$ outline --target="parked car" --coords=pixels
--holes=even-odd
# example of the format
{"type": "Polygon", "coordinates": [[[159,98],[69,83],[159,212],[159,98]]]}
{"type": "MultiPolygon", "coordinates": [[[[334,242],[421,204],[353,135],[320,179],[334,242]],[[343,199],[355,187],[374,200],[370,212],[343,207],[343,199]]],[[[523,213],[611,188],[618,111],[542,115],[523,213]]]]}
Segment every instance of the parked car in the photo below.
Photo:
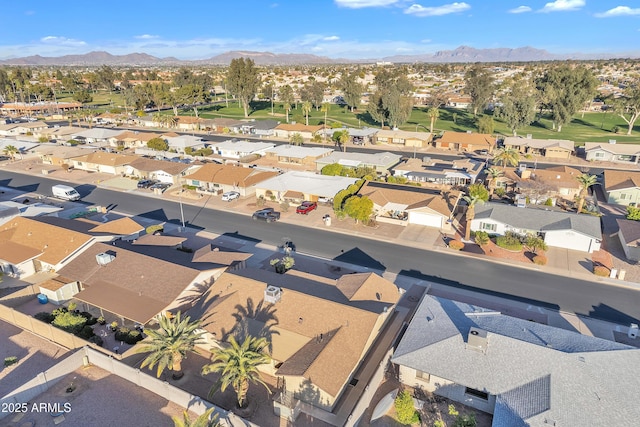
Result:
{"type": "Polygon", "coordinates": [[[155,183],[149,187],[152,191],[153,190],[159,189],[162,193],[163,192],[170,187],[171,187],[171,184],[167,183],[157,182],[155,183]]]}
{"type": "Polygon", "coordinates": [[[232,201],[239,198],[240,197],[240,193],[236,191],[231,191],[224,193],[221,198],[223,202],[224,201],[232,201]]]}
{"type": "Polygon", "coordinates": [[[318,207],[316,202],[307,201],[303,201],[301,205],[299,205],[296,209],[296,213],[299,214],[305,214],[305,215],[314,210],[318,207]]]}
{"type": "Polygon", "coordinates": [[[150,187],[158,182],[158,181],[150,179],[140,179],[137,184],[137,188],[141,189],[145,189],[150,187]]]}
{"type": "Polygon", "coordinates": [[[280,212],[274,211],[273,208],[268,208],[254,212],[252,219],[255,220],[259,220],[264,221],[268,223],[274,222],[280,219],[280,212]]]}
{"type": "Polygon", "coordinates": [[[319,197],[318,199],[318,203],[324,203],[328,204],[333,203],[333,198],[327,197],[319,197]]]}

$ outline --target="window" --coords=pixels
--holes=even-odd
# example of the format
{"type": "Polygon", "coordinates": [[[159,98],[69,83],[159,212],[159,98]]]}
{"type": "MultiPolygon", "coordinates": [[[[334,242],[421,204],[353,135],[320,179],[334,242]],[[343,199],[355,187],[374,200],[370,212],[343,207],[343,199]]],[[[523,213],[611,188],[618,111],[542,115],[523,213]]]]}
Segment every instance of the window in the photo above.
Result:
{"type": "Polygon", "coordinates": [[[595,155],[596,158],[603,158],[605,155],[605,153],[603,152],[596,152],[595,155]]]}
{"type": "Polygon", "coordinates": [[[416,370],[416,378],[422,380],[426,382],[429,382],[430,380],[430,374],[419,370],[416,370]]]}
{"type": "Polygon", "coordinates": [[[470,396],[484,400],[488,400],[488,393],[475,389],[467,387],[465,389],[465,394],[470,395],[470,396]]]}
{"type": "Polygon", "coordinates": [[[480,229],[484,231],[488,231],[495,232],[497,228],[497,226],[496,224],[480,222],[480,229]]]}
{"type": "Polygon", "coordinates": [[[628,198],[628,196],[624,193],[620,193],[620,200],[624,200],[628,198]]]}

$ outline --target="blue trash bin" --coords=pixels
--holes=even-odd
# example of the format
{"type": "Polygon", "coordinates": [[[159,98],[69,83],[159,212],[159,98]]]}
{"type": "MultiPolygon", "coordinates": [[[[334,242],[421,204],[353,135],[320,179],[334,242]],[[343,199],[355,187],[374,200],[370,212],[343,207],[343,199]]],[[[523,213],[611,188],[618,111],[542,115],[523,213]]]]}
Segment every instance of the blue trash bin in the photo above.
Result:
{"type": "Polygon", "coordinates": [[[46,304],[48,303],[48,299],[47,295],[43,294],[38,294],[38,296],[37,297],[40,304],[46,304]]]}

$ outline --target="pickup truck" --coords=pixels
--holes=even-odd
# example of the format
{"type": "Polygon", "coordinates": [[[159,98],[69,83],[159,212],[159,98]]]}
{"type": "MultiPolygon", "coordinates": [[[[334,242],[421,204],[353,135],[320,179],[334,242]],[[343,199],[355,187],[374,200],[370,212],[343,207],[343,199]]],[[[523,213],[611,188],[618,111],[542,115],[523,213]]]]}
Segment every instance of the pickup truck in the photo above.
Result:
{"type": "Polygon", "coordinates": [[[267,208],[260,210],[256,211],[252,216],[252,220],[259,220],[264,221],[268,223],[274,222],[280,219],[280,212],[275,211],[273,208],[267,208]]]}
{"type": "Polygon", "coordinates": [[[296,209],[296,213],[299,214],[303,214],[305,215],[314,210],[317,208],[317,202],[303,201],[301,205],[299,205],[296,209]]]}

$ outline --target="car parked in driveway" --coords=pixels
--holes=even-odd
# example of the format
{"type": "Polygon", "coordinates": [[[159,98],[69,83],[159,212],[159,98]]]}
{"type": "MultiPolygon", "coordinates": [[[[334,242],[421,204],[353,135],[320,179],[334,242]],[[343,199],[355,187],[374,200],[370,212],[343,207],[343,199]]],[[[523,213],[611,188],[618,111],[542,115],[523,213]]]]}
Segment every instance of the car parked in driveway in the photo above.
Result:
{"type": "Polygon", "coordinates": [[[236,191],[230,191],[225,193],[224,193],[221,198],[222,201],[232,201],[239,198],[240,197],[240,193],[236,191]]]}
{"type": "Polygon", "coordinates": [[[305,214],[305,215],[314,210],[317,208],[317,202],[305,201],[303,203],[296,208],[296,213],[299,214],[305,214]]]}
{"type": "Polygon", "coordinates": [[[150,179],[140,179],[137,184],[137,188],[141,189],[145,189],[150,187],[158,182],[158,181],[150,179]]]}
{"type": "Polygon", "coordinates": [[[252,220],[259,220],[264,221],[269,223],[274,222],[280,219],[280,212],[275,211],[273,208],[266,208],[256,211],[252,216],[252,220]]]}
{"type": "Polygon", "coordinates": [[[169,188],[170,186],[171,188],[171,184],[167,183],[157,182],[155,183],[149,187],[151,190],[155,190],[157,189],[163,192],[169,188]]]}

